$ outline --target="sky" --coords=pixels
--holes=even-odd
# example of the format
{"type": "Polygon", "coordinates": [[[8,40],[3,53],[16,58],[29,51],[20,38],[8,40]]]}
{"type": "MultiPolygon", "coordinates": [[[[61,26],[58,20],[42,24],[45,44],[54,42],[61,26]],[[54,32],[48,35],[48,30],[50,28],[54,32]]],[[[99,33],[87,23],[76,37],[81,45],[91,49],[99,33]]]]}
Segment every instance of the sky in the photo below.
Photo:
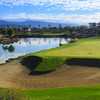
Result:
{"type": "Polygon", "coordinates": [[[66,22],[79,23],[83,23],[96,22],[100,22],[100,0],[0,0],[0,19],[13,20],[23,19],[38,20],[50,21],[61,22],[66,22]]]}

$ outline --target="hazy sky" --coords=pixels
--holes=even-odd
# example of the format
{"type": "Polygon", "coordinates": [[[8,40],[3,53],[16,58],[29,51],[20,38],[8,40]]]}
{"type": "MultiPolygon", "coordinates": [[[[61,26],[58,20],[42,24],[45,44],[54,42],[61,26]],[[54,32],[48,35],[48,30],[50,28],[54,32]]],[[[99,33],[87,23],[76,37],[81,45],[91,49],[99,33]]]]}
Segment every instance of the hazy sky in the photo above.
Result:
{"type": "Polygon", "coordinates": [[[0,19],[24,19],[40,19],[45,20],[52,21],[73,22],[85,23],[92,22],[99,22],[100,20],[100,0],[0,0],[0,19]]]}

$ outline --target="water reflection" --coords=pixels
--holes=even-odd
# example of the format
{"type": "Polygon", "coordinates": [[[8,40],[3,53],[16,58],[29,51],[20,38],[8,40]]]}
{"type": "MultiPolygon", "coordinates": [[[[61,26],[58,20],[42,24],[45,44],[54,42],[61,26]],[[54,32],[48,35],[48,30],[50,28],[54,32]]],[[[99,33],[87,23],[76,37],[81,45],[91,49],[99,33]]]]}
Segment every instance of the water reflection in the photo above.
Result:
{"type": "Polygon", "coordinates": [[[22,56],[26,54],[29,54],[30,53],[39,51],[47,49],[59,47],[59,44],[63,44],[68,43],[69,40],[68,39],[60,38],[23,38],[18,41],[19,42],[13,43],[11,44],[6,46],[1,44],[0,45],[0,63],[5,63],[6,60],[7,62],[7,60],[12,58],[16,58],[20,56],[22,56]]]}
{"type": "Polygon", "coordinates": [[[10,51],[10,53],[15,51],[15,49],[13,45],[2,45],[3,50],[7,50],[9,53],[10,51]]]}

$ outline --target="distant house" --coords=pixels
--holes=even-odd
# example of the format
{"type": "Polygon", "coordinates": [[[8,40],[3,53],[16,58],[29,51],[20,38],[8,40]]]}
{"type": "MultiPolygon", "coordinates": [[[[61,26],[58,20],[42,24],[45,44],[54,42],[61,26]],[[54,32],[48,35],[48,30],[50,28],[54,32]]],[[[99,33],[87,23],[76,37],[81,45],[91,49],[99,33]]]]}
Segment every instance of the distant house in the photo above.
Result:
{"type": "Polygon", "coordinates": [[[100,21],[98,24],[97,22],[97,27],[100,28],[100,21]]]}
{"type": "Polygon", "coordinates": [[[0,34],[0,38],[4,37],[2,36],[4,35],[0,34]]]}
{"type": "Polygon", "coordinates": [[[96,28],[97,24],[95,23],[89,23],[89,28],[96,28]]]}
{"type": "Polygon", "coordinates": [[[74,31],[73,33],[72,31],[72,38],[78,37],[82,34],[79,32],[74,31]]]}
{"type": "Polygon", "coordinates": [[[96,36],[97,34],[97,32],[93,29],[88,29],[84,30],[76,31],[72,32],[72,38],[76,38],[76,37],[80,38],[89,37],[96,36]]]}
{"type": "Polygon", "coordinates": [[[30,32],[33,30],[30,28],[29,27],[27,31],[30,32]]]}

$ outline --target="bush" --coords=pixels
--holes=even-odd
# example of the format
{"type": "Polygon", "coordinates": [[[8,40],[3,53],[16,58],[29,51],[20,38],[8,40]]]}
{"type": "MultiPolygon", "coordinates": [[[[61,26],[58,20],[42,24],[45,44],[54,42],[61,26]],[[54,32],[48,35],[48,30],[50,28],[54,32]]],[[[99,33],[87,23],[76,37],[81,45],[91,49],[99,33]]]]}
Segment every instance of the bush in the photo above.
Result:
{"type": "Polygon", "coordinates": [[[41,57],[33,56],[28,56],[24,58],[23,58],[21,62],[21,64],[27,67],[31,72],[34,71],[35,68],[42,62],[42,58],[41,57]]]}

